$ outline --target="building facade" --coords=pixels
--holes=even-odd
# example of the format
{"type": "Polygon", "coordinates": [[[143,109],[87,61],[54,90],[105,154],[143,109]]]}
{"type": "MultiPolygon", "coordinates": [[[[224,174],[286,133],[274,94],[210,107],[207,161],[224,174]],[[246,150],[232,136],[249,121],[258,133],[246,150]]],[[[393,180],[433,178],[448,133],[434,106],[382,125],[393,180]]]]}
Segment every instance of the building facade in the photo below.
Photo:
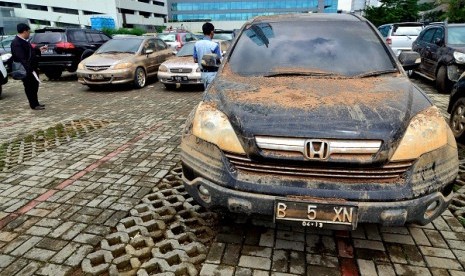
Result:
{"type": "Polygon", "coordinates": [[[15,13],[13,8],[0,7],[0,37],[5,34],[14,34],[17,32],[16,25],[20,23],[27,23],[27,20],[23,18],[16,17],[15,13]]]}
{"type": "Polygon", "coordinates": [[[95,16],[104,16],[114,18],[117,27],[138,27],[151,30],[156,26],[163,26],[166,20],[168,11],[166,0],[65,0],[61,1],[51,0],[0,0],[0,7],[4,7],[13,8],[16,16],[28,19],[30,24],[34,27],[56,26],[57,27],[91,27],[91,18],[95,16]]]}
{"type": "Polygon", "coordinates": [[[217,21],[245,21],[260,15],[272,15],[290,13],[301,13],[316,12],[335,13],[338,9],[338,0],[257,0],[253,1],[249,0],[234,0],[230,1],[220,0],[168,0],[168,16],[170,22],[184,22],[217,21]]]}

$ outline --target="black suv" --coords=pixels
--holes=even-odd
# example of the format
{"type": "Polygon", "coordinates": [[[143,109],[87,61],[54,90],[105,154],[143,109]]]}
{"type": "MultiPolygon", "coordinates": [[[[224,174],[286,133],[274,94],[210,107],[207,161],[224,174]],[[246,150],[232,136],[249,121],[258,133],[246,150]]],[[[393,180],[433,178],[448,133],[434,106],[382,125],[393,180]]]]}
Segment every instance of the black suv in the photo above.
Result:
{"type": "Polygon", "coordinates": [[[465,70],[465,24],[446,24],[441,23],[430,25],[423,30],[413,44],[412,49],[421,55],[421,62],[420,67],[416,69],[415,73],[431,80],[436,81],[437,90],[441,93],[450,93],[454,83],[458,80],[460,76],[465,70]]]}
{"type": "Polygon", "coordinates": [[[64,29],[62,28],[43,28],[35,31],[35,34],[31,41],[32,47],[40,47],[44,45],[48,45],[48,50],[41,55],[38,59],[39,65],[39,69],[46,74],[49,79],[55,79],[59,78],[64,70],[71,72],[75,72],[80,61],[93,54],[100,46],[111,38],[100,31],[83,29],[71,28],[64,29]]]}

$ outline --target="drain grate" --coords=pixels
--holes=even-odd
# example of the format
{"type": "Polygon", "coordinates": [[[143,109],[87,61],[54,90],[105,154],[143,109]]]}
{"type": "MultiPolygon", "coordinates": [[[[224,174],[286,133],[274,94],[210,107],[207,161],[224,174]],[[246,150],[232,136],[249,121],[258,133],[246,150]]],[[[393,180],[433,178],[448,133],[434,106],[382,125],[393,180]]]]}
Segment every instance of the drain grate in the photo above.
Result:
{"type": "Polygon", "coordinates": [[[101,241],[100,249],[88,255],[82,262],[82,269],[86,274],[95,275],[107,274],[112,275],[152,275],[156,274],[177,276],[186,275],[198,275],[201,265],[205,261],[209,246],[215,236],[214,226],[217,222],[217,216],[196,204],[183,187],[181,175],[181,167],[174,168],[154,189],[152,193],[147,195],[142,199],[142,203],[130,210],[130,216],[121,220],[116,228],[117,232],[111,234],[101,241]]]}
{"type": "Polygon", "coordinates": [[[82,137],[87,134],[108,125],[108,121],[95,120],[89,119],[81,119],[57,124],[54,126],[44,130],[40,130],[30,135],[10,141],[0,145],[0,171],[7,171],[24,162],[31,159],[41,153],[70,142],[74,139],[82,137]]]}

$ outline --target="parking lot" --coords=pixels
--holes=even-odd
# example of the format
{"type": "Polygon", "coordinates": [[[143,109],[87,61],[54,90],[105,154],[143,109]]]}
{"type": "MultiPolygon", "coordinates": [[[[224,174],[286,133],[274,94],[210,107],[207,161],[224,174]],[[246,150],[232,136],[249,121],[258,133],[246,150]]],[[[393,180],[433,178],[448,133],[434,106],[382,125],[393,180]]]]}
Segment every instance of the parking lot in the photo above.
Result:
{"type": "MultiPolygon", "coordinates": [[[[77,82],[74,75],[66,75],[58,81],[43,80],[39,93],[39,101],[47,106],[43,111],[30,110],[20,82],[10,81],[4,88],[0,108],[0,154],[5,161],[0,164],[0,275],[100,275],[148,275],[162,273],[169,275],[445,275],[455,276],[465,275],[465,229],[452,212],[463,217],[465,202],[465,188],[459,188],[453,208],[427,226],[383,227],[361,224],[355,232],[314,230],[273,224],[261,218],[235,218],[214,214],[198,206],[183,189],[180,174],[179,145],[184,122],[192,109],[201,99],[202,91],[197,89],[180,89],[170,92],[153,79],[144,89],[136,90],[126,87],[112,87],[99,91],[91,91],[77,82]]],[[[447,116],[448,95],[439,95],[428,81],[414,80],[447,116]]],[[[460,145],[460,159],[462,165],[465,153],[460,145]]]]}

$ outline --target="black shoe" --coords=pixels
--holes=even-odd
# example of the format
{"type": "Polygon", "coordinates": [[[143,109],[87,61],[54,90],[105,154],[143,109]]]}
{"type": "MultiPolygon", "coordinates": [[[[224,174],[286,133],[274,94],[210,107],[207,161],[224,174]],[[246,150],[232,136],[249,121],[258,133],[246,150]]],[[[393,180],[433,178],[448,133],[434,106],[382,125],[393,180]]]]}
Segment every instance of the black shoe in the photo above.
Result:
{"type": "Polygon", "coordinates": [[[41,105],[37,106],[31,109],[36,110],[43,110],[46,108],[43,106],[39,106],[41,105]]]}
{"type": "Polygon", "coordinates": [[[45,107],[45,104],[40,104],[37,106],[44,107],[45,107]]]}

